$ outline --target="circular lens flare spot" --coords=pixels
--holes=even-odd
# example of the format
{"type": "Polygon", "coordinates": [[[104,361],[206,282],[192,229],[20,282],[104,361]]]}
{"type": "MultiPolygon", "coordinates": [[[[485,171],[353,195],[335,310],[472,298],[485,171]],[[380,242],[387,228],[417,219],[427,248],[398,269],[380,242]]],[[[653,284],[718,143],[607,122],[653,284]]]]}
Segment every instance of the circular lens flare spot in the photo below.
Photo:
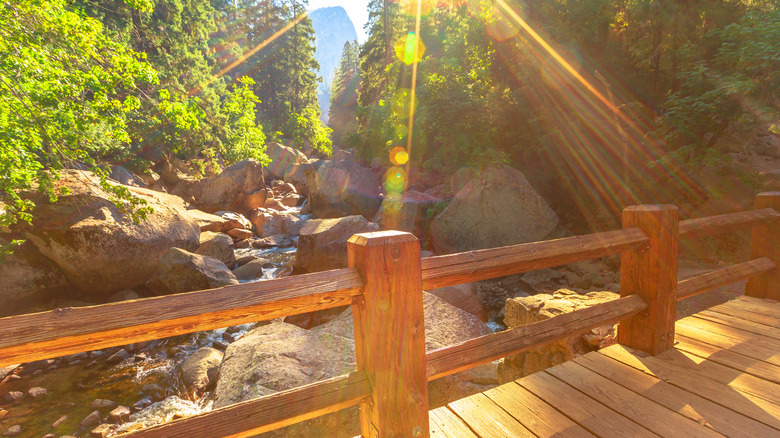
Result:
{"type": "Polygon", "coordinates": [[[398,58],[407,65],[410,65],[421,60],[425,51],[425,46],[421,40],[414,34],[416,33],[409,31],[407,35],[398,39],[394,47],[398,58]],[[415,58],[415,44],[417,44],[417,52],[415,58]]]}
{"type": "Polygon", "coordinates": [[[405,148],[401,147],[402,146],[397,146],[392,149],[389,153],[390,161],[396,166],[401,166],[407,163],[409,156],[405,148]]]}
{"type": "Polygon", "coordinates": [[[403,192],[405,188],[407,180],[407,173],[400,167],[394,166],[387,170],[385,177],[385,182],[384,186],[385,190],[388,194],[399,194],[403,192]]]}
{"type": "Polygon", "coordinates": [[[395,132],[396,136],[400,139],[404,137],[408,132],[408,128],[405,124],[400,124],[395,127],[395,132]]]}

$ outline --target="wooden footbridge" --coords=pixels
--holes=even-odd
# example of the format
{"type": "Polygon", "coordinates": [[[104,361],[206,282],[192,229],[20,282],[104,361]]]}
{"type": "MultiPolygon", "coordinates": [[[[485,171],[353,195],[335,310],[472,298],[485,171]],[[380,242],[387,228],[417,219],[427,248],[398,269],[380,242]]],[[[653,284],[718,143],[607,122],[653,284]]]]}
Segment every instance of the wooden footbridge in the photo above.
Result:
{"type": "Polygon", "coordinates": [[[250,436],[359,404],[362,436],[376,437],[657,436],[735,436],[780,437],[780,270],[780,192],[758,194],[753,211],[679,221],[677,208],[669,205],[640,205],[623,210],[623,230],[420,259],[420,247],[414,235],[394,231],[354,235],[349,243],[349,268],[196,292],[79,308],[69,308],[0,319],[0,366],[349,305],[353,308],[358,370],[349,374],[130,433],[122,436],[173,438],[250,436]],[[529,325],[482,337],[425,353],[422,290],[482,280],[621,253],[621,298],[529,325]],[[430,411],[426,382],[617,321],[619,344],[430,411]],[[678,241],[726,232],[752,226],[751,260],[677,282],[678,241]],[[746,296],[675,322],[676,301],[748,278],[746,296]]]}

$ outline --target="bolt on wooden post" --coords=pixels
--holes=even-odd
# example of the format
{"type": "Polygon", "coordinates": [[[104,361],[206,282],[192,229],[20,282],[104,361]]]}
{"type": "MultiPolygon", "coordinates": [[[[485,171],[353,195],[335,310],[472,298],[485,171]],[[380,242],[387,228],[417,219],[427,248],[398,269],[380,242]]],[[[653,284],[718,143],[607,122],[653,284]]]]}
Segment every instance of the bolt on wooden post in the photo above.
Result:
{"type": "Polygon", "coordinates": [[[392,437],[429,438],[428,405],[422,291],[422,282],[419,241],[410,233],[394,231],[357,234],[348,240],[348,265],[357,269],[364,282],[364,294],[353,303],[356,356],[358,368],[364,370],[372,387],[372,397],[360,404],[361,434],[365,438],[392,437]]]}
{"type": "MultiPolygon", "coordinates": [[[[766,257],[773,261],[776,265],[780,266],[780,221],[753,226],[751,246],[751,259],[766,257]]],[[[780,300],[780,270],[776,268],[768,272],[748,278],[745,295],[753,297],[780,300]]],[[[754,204],[756,209],[773,208],[780,213],[780,192],[764,192],[757,195],[754,204]]]]}
{"type": "Polygon", "coordinates": [[[678,208],[673,205],[640,205],[627,207],[623,210],[622,223],[624,229],[637,227],[650,237],[649,243],[639,250],[622,254],[621,264],[621,296],[637,294],[648,303],[648,309],[628,319],[620,321],[618,332],[618,342],[625,346],[642,350],[656,355],[672,347],[674,342],[676,307],[676,287],[677,283],[679,226],[678,208]]]}

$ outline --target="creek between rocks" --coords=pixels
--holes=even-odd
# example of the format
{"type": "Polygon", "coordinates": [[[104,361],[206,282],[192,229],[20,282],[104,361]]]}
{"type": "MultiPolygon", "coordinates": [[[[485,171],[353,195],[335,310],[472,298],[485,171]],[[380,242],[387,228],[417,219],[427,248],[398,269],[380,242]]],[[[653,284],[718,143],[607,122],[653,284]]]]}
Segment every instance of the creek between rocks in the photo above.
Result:
{"type": "MultiPolygon", "coordinates": [[[[113,431],[111,435],[195,415],[212,409],[213,401],[209,392],[196,401],[190,401],[178,370],[186,359],[202,347],[211,347],[223,350],[230,343],[238,339],[256,325],[253,323],[178,336],[115,348],[88,352],[27,364],[18,375],[12,374],[2,379],[2,394],[20,392],[24,394],[21,400],[10,403],[0,398],[0,433],[13,425],[21,425],[21,437],[42,437],[52,433],[58,436],[89,437],[94,426],[79,425],[96,409],[102,418],[117,406],[127,406],[132,412],[129,420],[113,431]],[[27,393],[32,388],[44,388],[47,393],[34,397],[27,393]],[[97,400],[107,400],[114,403],[96,403],[97,400]]],[[[273,279],[291,274],[296,251],[295,247],[285,248],[273,247],[264,249],[235,249],[236,257],[240,258],[250,254],[263,263],[262,278],[240,281],[244,283],[273,279]]]]}

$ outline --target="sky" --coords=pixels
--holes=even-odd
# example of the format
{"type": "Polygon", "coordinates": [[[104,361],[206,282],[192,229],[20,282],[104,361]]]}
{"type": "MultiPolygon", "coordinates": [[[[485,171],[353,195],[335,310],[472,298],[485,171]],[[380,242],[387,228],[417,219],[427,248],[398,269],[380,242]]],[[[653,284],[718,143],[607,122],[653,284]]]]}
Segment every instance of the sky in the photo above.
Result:
{"type": "Polygon", "coordinates": [[[368,19],[368,12],[367,7],[370,0],[309,0],[308,10],[312,11],[319,8],[335,6],[340,6],[344,8],[355,27],[359,43],[364,43],[368,37],[363,28],[368,19]]]}

